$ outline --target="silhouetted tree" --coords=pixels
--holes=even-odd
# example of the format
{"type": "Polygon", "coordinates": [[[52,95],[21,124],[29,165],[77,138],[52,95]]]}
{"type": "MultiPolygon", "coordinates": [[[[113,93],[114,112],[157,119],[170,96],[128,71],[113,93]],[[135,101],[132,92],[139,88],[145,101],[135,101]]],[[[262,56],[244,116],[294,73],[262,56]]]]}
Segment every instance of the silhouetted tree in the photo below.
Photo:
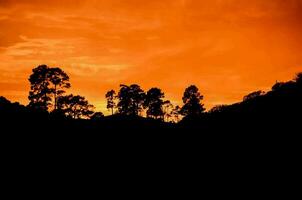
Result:
{"type": "Polygon", "coordinates": [[[58,107],[58,111],[62,112],[63,113],[68,117],[72,118],[73,119],[80,119],[84,118],[86,119],[91,117],[94,113],[93,111],[94,107],[93,105],[89,104],[89,102],[84,97],[77,95],[75,96],[71,94],[71,95],[64,96],[60,96],[58,99],[57,105],[58,107]]]}
{"type": "Polygon", "coordinates": [[[97,121],[95,120],[99,120],[103,118],[104,118],[104,114],[101,112],[95,112],[91,117],[90,119],[93,120],[97,121]]]}
{"type": "Polygon", "coordinates": [[[2,96],[0,96],[0,109],[2,110],[3,108],[3,110],[8,107],[9,104],[10,106],[11,102],[4,97],[2,96]]]}
{"type": "Polygon", "coordinates": [[[134,84],[129,86],[125,85],[120,85],[120,90],[118,94],[118,97],[119,101],[117,106],[118,106],[119,113],[125,115],[136,115],[136,116],[142,111],[145,98],[145,94],[143,90],[141,89],[139,85],[134,84]]]}
{"type": "Polygon", "coordinates": [[[163,102],[164,119],[164,121],[169,122],[172,116],[173,104],[172,105],[171,101],[167,100],[163,102]]]}
{"type": "Polygon", "coordinates": [[[52,92],[53,90],[54,98],[54,110],[58,109],[57,108],[57,98],[61,96],[61,95],[65,93],[64,89],[67,89],[71,87],[70,83],[69,82],[69,77],[64,71],[59,68],[49,68],[48,77],[49,75],[49,80],[53,85],[52,92]]]}
{"type": "Polygon", "coordinates": [[[184,105],[181,109],[181,114],[185,116],[197,116],[201,114],[205,111],[204,105],[200,103],[202,99],[203,101],[203,97],[200,93],[198,89],[195,85],[192,85],[186,89],[182,98],[184,105]]]}
{"type": "Polygon", "coordinates": [[[300,85],[297,82],[297,80],[292,80],[294,81],[282,82],[278,82],[272,87],[272,91],[274,92],[277,91],[286,90],[290,90],[296,85],[300,85]]]}
{"type": "Polygon", "coordinates": [[[30,99],[29,107],[40,110],[44,111],[48,111],[48,109],[51,104],[51,95],[55,96],[54,97],[54,111],[57,107],[57,98],[63,94],[65,88],[70,88],[69,78],[67,74],[59,68],[50,68],[46,65],[41,65],[36,68],[34,68],[32,73],[29,79],[31,85],[31,89],[29,93],[29,101],[30,99]]]}
{"type": "Polygon", "coordinates": [[[302,72],[301,72],[297,74],[295,78],[296,79],[294,79],[297,84],[302,85],[302,72]]]}
{"type": "Polygon", "coordinates": [[[105,96],[107,100],[107,108],[109,111],[110,109],[113,116],[114,113],[114,109],[115,109],[117,105],[116,104],[116,97],[117,99],[116,92],[113,90],[111,90],[107,92],[105,96]]]}
{"type": "Polygon", "coordinates": [[[178,123],[180,120],[180,110],[181,110],[180,106],[176,105],[178,106],[173,107],[172,112],[171,113],[173,122],[178,123]]]}
{"type": "Polygon", "coordinates": [[[248,101],[256,98],[257,97],[264,95],[266,93],[264,91],[258,90],[260,91],[253,92],[247,95],[243,98],[243,101],[248,101]]]}
{"type": "Polygon", "coordinates": [[[164,119],[165,122],[172,122],[176,123],[180,121],[180,113],[181,109],[179,105],[175,106],[168,100],[163,103],[164,119]]]}
{"type": "Polygon", "coordinates": [[[54,91],[48,86],[50,85],[49,78],[49,70],[48,66],[44,65],[41,65],[31,71],[34,72],[31,74],[29,78],[30,84],[30,90],[29,95],[28,97],[30,101],[29,106],[31,108],[43,111],[47,111],[50,104],[51,99],[51,95],[54,91]]]}
{"type": "Polygon", "coordinates": [[[1,119],[9,119],[7,118],[22,119],[27,113],[28,115],[28,109],[24,106],[17,102],[14,102],[14,103],[8,100],[4,97],[0,96],[0,123],[2,126],[1,121],[1,119]]]}
{"type": "Polygon", "coordinates": [[[225,105],[218,105],[214,106],[211,110],[207,111],[210,113],[218,113],[226,111],[224,110],[229,106],[225,105]]]}
{"type": "Polygon", "coordinates": [[[145,108],[147,108],[147,117],[152,117],[156,119],[161,118],[162,120],[164,115],[163,108],[164,100],[163,102],[164,94],[159,88],[152,88],[147,92],[145,102],[145,108]]]}

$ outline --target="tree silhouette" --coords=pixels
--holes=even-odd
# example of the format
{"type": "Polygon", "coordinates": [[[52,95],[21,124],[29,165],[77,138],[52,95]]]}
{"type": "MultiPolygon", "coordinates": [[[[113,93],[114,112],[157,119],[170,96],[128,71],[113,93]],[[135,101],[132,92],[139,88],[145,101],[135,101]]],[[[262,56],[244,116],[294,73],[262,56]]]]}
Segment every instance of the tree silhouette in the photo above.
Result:
{"type": "Polygon", "coordinates": [[[209,113],[220,113],[225,111],[228,106],[226,105],[217,105],[212,108],[212,109],[207,112],[209,113]]]}
{"type": "Polygon", "coordinates": [[[258,90],[260,91],[253,92],[247,95],[243,98],[243,101],[248,101],[256,98],[257,97],[264,95],[266,93],[264,91],[258,90]]]}
{"type": "Polygon", "coordinates": [[[205,111],[204,105],[202,103],[201,105],[201,100],[203,100],[203,96],[200,94],[199,89],[194,85],[192,85],[186,89],[182,98],[184,105],[181,109],[181,114],[185,116],[197,116],[201,114],[205,111]]]}
{"type": "Polygon", "coordinates": [[[178,106],[173,107],[172,112],[171,113],[173,122],[178,123],[180,120],[180,110],[181,110],[180,106],[176,105],[178,106]]]}
{"type": "Polygon", "coordinates": [[[280,82],[276,82],[272,87],[272,91],[276,91],[283,87],[283,85],[286,83],[280,82]]]}
{"type": "Polygon", "coordinates": [[[49,70],[48,66],[44,65],[41,65],[31,71],[34,72],[31,74],[29,78],[30,84],[30,90],[28,98],[30,100],[29,107],[38,110],[44,111],[48,111],[48,108],[51,103],[50,104],[51,99],[51,95],[54,91],[50,88],[49,75],[49,70]]]}
{"type": "Polygon", "coordinates": [[[120,85],[120,90],[118,94],[118,97],[119,101],[117,106],[118,106],[119,113],[125,115],[133,115],[138,116],[141,111],[142,111],[145,98],[145,94],[143,90],[141,89],[139,85],[134,84],[129,86],[125,85],[120,85]]]}
{"type": "Polygon", "coordinates": [[[65,93],[64,89],[66,88],[67,89],[71,87],[70,83],[69,82],[69,77],[64,71],[59,68],[49,68],[48,77],[49,75],[49,80],[53,85],[52,91],[54,95],[54,110],[58,109],[57,108],[57,98],[61,96],[61,95],[65,93]]]}
{"type": "Polygon", "coordinates": [[[173,103],[172,105],[171,101],[167,100],[163,102],[164,119],[164,121],[169,122],[172,116],[173,107],[173,103]]]}
{"type": "Polygon", "coordinates": [[[160,118],[163,119],[164,114],[163,110],[163,106],[164,102],[162,99],[164,98],[164,93],[158,88],[152,88],[147,92],[145,102],[145,108],[147,108],[147,117],[152,117],[156,119],[160,118]]]}
{"type": "Polygon", "coordinates": [[[13,114],[18,113],[16,112],[23,110],[21,111],[25,111],[25,106],[24,106],[17,102],[15,103],[13,103],[5,98],[6,97],[0,96],[0,115],[3,115],[3,117],[7,117],[7,115],[13,114]]]}
{"type": "Polygon", "coordinates": [[[57,105],[58,107],[58,112],[61,112],[65,114],[65,116],[66,116],[73,119],[82,119],[82,118],[86,119],[91,117],[94,113],[93,111],[94,107],[93,105],[89,104],[89,102],[84,97],[77,95],[75,96],[71,94],[71,95],[64,96],[60,96],[58,99],[57,105]]]}
{"type": "Polygon", "coordinates": [[[180,111],[181,109],[179,105],[175,106],[168,100],[163,103],[164,119],[165,122],[172,122],[176,123],[179,122],[180,118],[180,113],[181,115],[180,111]]]}
{"type": "Polygon", "coordinates": [[[117,97],[116,94],[117,93],[113,90],[111,90],[107,92],[105,96],[107,100],[107,109],[110,110],[111,110],[111,114],[113,115],[114,114],[114,110],[116,107],[117,106],[115,101],[117,97]]]}
{"type": "Polygon", "coordinates": [[[104,114],[101,112],[95,112],[91,117],[90,119],[96,121],[101,119],[104,118],[104,114]]]}
{"type": "Polygon", "coordinates": [[[46,65],[41,65],[36,68],[34,68],[32,72],[34,72],[30,76],[29,80],[31,85],[31,89],[29,93],[29,101],[30,99],[29,107],[44,111],[48,111],[49,106],[51,105],[52,95],[54,96],[54,111],[57,107],[57,98],[66,92],[63,90],[66,88],[70,88],[69,78],[67,74],[59,68],[50,68],[46,65]]]}
{"type": "Polygon", "coordinates": [[[298,85],[302,85],[302,72],[301,72],[297,74],[294,80],[295,80],[295,81],[298,85]]]}
{"type": "MultiPolygon", "coordinates": [[[[89,130],[98,132],[109,129],[116,128],[121,131],[130,128],[155,131],[158,128],[166,128],[172,130],[179,128],[184,130],[197,129],[201,128],[204,133],[216,131],[220,132],[225,135],[224,132],[231,131],[241,133],[239,138],[241,142],[242,131],[247,127],[253,133],[258,133],[261,129],[267,134],[267,139],[271,140],[277,131],[282,131],[282,139],[291,133],[298,136],[301,121],[300,117],[302,112],[302,73],[297,74],[291,81],[283,82],[277,82],[272,88],[272,90],[265,93],[261,91],[254,92],[244,97],[243,101],[228,105],[222,105],[216,106],[206,113],[203,113],[205,109],[201,103],[203,97],[196,86],[191,86],[186,89],[184,93],[183,100],[184,104],[182,108],[178,106],[174,107],[170,101],[163,101],[164,94],[159,88],[152,88],[145,94],[143,90],[137,85],[122,85],[118,94],[118,108],[120,113],[125,115],[118,115],[106,117],[100,112],[93,113],[93,108],[84,97],[71,95],[63,96],[64,89],[70,87],[68,76],[61,70],[54,68],[50,68],[45,65],[41,65],[34,69],[32,74],[29,78],[31,85],[31,89],[29,97],[30,101],[29,108],[18,103],[11,102],[5,98],[0,96],[0,119],[2,130],[10,130],[16,127],[21,127],[23,132],[27,127],[29,132],[35,131],[60,130],[67,129],[83,131],[89,130]],[[139,117],[132,117],[128,115],[138,115],[144,108],[147,108],[147,115],[156,119],[160,117],[164,114],[164,121],[171,123],[164,123],[158,120],[146,119],[139,117]],[[47,112],[53,98],[57,98],[56,108],[52,113],[47,112]],[[71,120],[65,120],[68,119],[90,119],[85,121],[71,120]],[[180,121],[180,113],[185,116],[189,116],[180,121]],[[170,122],[179,122],[177,125],[170,122]],[[193,117],[202,114],[201,117],[193,117]],[[2,128],[7,125],[7,129],[2,128]],[[37,108],[38,110],[30,109],[37,108]]],[[[111,100],[116,96],[114,91],[109,91],[107,97],[111,100]]],[[[263,140],[264,134],[253,134],[257,140],[263,140]]]]}

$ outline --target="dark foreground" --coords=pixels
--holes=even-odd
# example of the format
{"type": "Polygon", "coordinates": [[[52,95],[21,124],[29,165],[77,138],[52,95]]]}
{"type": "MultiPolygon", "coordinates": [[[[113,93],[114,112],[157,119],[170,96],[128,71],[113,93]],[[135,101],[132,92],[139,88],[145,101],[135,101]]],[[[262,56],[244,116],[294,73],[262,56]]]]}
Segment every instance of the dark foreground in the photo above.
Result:
{"type": "Polygon", "coordinates": [[[167,123],[157,120],[134,116],[128,116],[116,115],[108,117],[102,117],[98,119],[82,120],[75,120],[62,118],[46,113],[34,112],[23,106],[17,103],[12,103],[2,97],[0,103],[0,113],[1,135],[10,135],[14,133],[19,135],[28,136],[32,134],[48,137],[64,137],[68,138],[76,135],[80,137],[108,137],[116,135],[122,135],[129,138],[132,134],[147,138],[149,137],[158,139],[163,138],[171,139],[176,137],[183,138],[206,138],[218,140],[226,140],[230,142],[237,141],[265,141],[282,140],[301,141],[296,139],[300,137],[302,120],[302,81],[290,81],[285,83],[279,83],[273,86],[272,90],[264,94],[258,95],[253,95],[241,102],[231,105],[217,107],[217,108],[198,116],[188,116],[178,123],[167,123]]]}

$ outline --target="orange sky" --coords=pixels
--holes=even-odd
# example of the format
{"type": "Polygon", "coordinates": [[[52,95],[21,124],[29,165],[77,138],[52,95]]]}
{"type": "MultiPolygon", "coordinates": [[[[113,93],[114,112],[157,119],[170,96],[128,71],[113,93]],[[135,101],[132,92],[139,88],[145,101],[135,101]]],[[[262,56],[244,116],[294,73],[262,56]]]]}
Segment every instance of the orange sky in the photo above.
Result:
{"type": "Polygon", "coordinates": [[[101,111],[105,111],[104,94],[109,88],[118,89],[119,84],[137,83],[146,90],[153,86],[161,87],[166,94],[167,98],[179,103],[184,90],[189,84],[196,84],[204,95],[206,107],[210,108],[216,104],[239,102],[245,94],[259,89],[268,90],[276,80],[284,81],[292,78],[296,72],[302,71],[302,0],[39,0],[0,0],[0,96],[5,96],[11,100],[26,104],[29,85],[27,80],[32,68],[40,64],[62,67],[70,76],[72,85],[71,93],[83,95],[101,111]]]}

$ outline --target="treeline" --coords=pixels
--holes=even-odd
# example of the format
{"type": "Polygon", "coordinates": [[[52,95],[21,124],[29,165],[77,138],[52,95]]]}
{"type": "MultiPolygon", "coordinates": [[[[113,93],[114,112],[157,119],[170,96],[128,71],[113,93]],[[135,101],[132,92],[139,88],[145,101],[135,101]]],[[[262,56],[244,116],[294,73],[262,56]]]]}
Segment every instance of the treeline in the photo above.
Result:
{"type": "MultiPolygon", "coordinates": [[[[165,99],[165,94],[161,89],[156,87],[149,89],[146,93],[138,84],[134,84],[130,85],[120,85],[119,91],[111,90],[104,95],[107,101],[107,109],[110,110],[112,115],[116,114],[128,116],[143,116],[164,121],[170,121],[177,122],[184,116],[195,115],[199,115],[205,111],[204,105],[202,103],[203,97],[200,93],[198,88],[193,85],[188,87],[185,91],[182,99],[184,104],[181,108],[179,105],[174,106],[170,101],[165,99]]],[[[29,101],[28,107],[34,111],[43,112],[47,112],[57,117],[63,117],[75,119],[96,119],[105,116],[100,112],[94,112],[95,107],[88,102],[85,97],[78,95],[70,94],[66,95],[66,90],[71,87],[70,78],[61,68],[52,68],[45,65],[41,65],[33,69],[29,79],[30,84],[29,101]]]]}
{"type": "MultiPolygon", "coordinates": [[[[184,105],[173,105],[170,100],[165,99],[165,94],[161,89],[154,87],[145,92],[138,84],[126,85],[120,85],[119,91],[109,90],[105,95],[107,102],[107,108],[111,113],[111,115],[121,117],[118,119],[129,119],[135,117],[144,117],[158,121],[165,122],[171,122],[194,123],[199,125],[210,124],[215,124],[232,120],[236,121],[249,118],[254,115],[254,121],[264,116],[268,118],[290,116],[294,113],[302,112],[302,73],[298,73],[293,80],[286,82],[278,82],[273,86],[271,91],[266,92],[262,91],[253,92],[244,97],[242,102],[231,105],[219,105],[206,112],[202,101],[204,97],[196,86],[192,85],[185,89],[182,100],[184,105]],[[234,116],[238,117],[235,120],[234,116]]],[[[62,69],[49,67],[44,64],[33,69],[29,79],[30,85],[29,98],[29,103],[26,107],[17,103],[12,103],[3,97],[0,98],[0,117],[12,116],[16,118],[20,118],[30,116],[39,119],[42,115],[52,119],[89,119],[94,120],[104,119],[103,113],[94,111],[95,107],[83,96],[75,94],[68,94],[67,91],[71,87],[70,78],[62,69]]]]}

